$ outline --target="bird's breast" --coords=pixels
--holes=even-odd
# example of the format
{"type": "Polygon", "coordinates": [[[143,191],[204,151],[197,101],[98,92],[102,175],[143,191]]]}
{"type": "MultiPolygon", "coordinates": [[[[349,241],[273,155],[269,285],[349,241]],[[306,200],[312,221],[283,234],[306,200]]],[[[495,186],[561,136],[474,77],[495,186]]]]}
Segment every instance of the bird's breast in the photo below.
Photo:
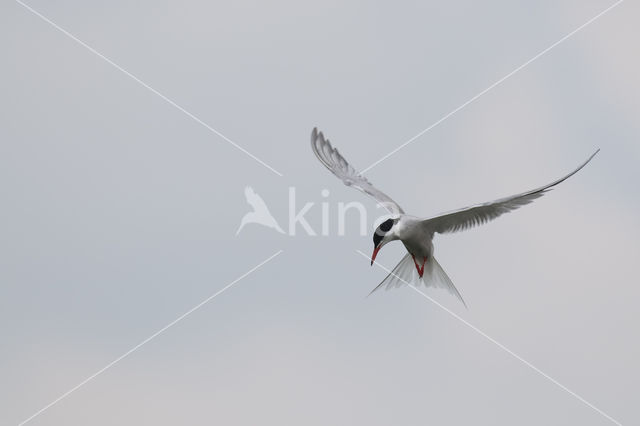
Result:
{"type": "Polygon", "coordinates": [[[399,238],[409,252],[415,256],[423,257],[424,256],[430,257],[433,252],[432,236],[426,232],[421,225],[421,221],[411,218],[402,218],[405,219],[398,222],[397,233],[399,238]]]}

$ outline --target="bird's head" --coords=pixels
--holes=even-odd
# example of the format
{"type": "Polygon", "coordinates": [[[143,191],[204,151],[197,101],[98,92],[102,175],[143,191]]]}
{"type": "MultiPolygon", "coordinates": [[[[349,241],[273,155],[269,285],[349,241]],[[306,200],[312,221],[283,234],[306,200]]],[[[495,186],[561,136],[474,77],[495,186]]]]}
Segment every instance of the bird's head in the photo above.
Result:
{"type": "Polygon", "coordinates": [[[378,253],[381,247],[387,243],[394,240],[398,239],[394,228],[399,220],[397,219],[389,218],[380,224],[376,229],[373,235],[374,250],[371,259],[371,264],[372,266],[378,253]]]}

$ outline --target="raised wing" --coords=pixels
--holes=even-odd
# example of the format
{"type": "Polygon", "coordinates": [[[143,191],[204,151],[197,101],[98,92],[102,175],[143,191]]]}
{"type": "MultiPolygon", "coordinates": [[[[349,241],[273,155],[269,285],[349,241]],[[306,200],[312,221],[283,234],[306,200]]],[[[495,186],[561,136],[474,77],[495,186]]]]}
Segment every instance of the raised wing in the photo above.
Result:
{"type": "Polygon", "coordinates": [[[427,219],[422,222],[423,226],[429,229],[430,232],[447,233],[461,231],[479,225],[486,223],[504,214],[530,203],[543,195],[553,187],[564,181],[582,169],[599,151],[599,149],[586,160],[586,161],[573,171],[567,175],[547,185],[519,194],[478,205],[465,208],[433,218],[427,219]]]}
{"type": "Polygon", "coordinates": [[[371,196],[392,214],[397,214],[404,213],[403,209],[394,201],[388,196],[373,186],[367,179],[356,172],[356,171],[331,144],[328,139],[325,139],[323,133],[314,128],[311,135],[311,144],[312,150],[325,167],[341,180],[346,185],[359,190],[371,196]]]}

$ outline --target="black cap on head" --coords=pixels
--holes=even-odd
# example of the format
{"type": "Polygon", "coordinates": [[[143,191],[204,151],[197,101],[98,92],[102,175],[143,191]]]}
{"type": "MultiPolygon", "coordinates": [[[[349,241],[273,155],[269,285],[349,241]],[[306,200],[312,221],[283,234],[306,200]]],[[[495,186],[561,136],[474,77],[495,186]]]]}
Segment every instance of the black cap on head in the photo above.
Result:
{"type": "Polygon", "coordinates": [[[374,233],[373,238],[374,245],[376,248],[381,241],[386,233],[392,228],[393,224],[393,219],[387,219],[387,220],[380,224],[378,228],[374,233]]]}
{"type": "Polygon", "coordinates": [[[385,233],[389,231],[391,228],[393,224],[393,220],[392,219],[388,219],[381,224],[380,223],[379,229],[385,232],[385,233]]]}

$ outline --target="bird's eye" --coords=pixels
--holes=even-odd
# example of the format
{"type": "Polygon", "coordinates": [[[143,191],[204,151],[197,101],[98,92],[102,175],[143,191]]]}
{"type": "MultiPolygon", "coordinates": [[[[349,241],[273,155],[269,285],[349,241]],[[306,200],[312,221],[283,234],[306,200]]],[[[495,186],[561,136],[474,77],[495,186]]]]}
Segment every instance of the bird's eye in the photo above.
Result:
{"type": "Polygon", "coordinates": [[[392,219],[388,219],[379,226],[380,230],[386,232],[390,230],[393,224],[393,220],[392,219]]]}

